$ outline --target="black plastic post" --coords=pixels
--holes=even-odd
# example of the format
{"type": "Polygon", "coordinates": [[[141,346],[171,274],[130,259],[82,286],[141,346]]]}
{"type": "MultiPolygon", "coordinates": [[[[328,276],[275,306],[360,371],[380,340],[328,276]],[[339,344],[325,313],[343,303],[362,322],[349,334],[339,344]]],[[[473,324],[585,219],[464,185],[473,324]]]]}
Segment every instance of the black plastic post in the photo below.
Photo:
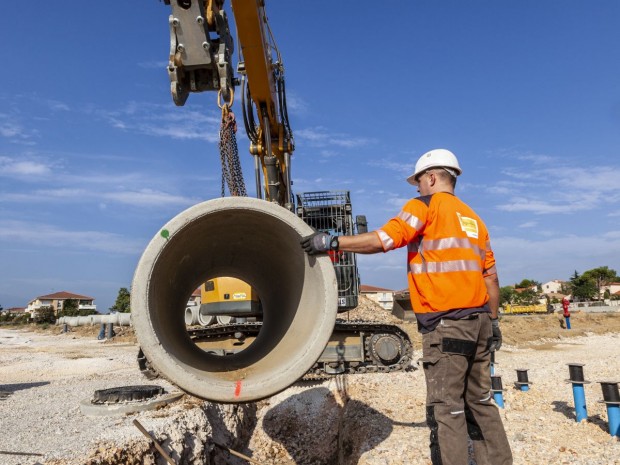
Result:
{"type": "Polygon", "coordinates": [[[526,369],[516,369],[517,373],[517,382],[515,383],[519,388],[521,391],[525,391],[529,390],[529,386],[531,383],[529,382],[528,375],[528,370],[526,369]]]}
{"type": "Polygon", "coordinates": [[[500,408],[504,408],[503,393],[503,388],[501,376],[492,375],[491,378],[491,388],[496,405],[500,408]]]}
{"type": "Polygon", "coordinates": [[[583,368],[584,364],[574,363],[572,364],[568,364],[569,368],[569,372],[570,382],[577,383],[584,383],[584,377],[583,368]]]}
{"type": "Polygon", "coordinates": [[[620,438],[620,394],[618,386],[618,382],[606,381],[600,382],[603,392],[604,402],[607,408],[609,431],[611,435],[620,438]]]}
{"type": "Polygon", "coordinates": [[[600,382],[603,394],[604,402],[609,403],[616,403],[620,404],[620,393],[618,385],[618,382],[606,381],[602,381],[604,382],[600,382]]]}
{"type": "Polygon", "coordinates": [[[573,395],[574,397],[576,421],[580,422],[587,419],[587,410],[585,397],[584,384],[588,384],[590,381],[584,381],[583,364],[574,363],[568,364],[569,368],[569,375],[570,379],[568,381],[572,383],[573,395]]]}

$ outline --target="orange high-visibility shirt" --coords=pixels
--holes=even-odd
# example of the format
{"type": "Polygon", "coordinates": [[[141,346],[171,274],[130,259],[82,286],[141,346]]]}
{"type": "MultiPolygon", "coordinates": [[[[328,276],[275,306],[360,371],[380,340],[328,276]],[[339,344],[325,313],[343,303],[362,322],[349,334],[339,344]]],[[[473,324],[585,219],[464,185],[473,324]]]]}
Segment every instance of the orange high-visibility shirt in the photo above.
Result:
{"type": "Polygon", "coordinates": [[[450,193],[437,193],[433,195],[415,198],[406,203],[401,212],[376,231],[385,251],[407,246],[408,279],[411,301],[420,329],[424,332],[432,330],[442,317],[462,317],[474,313],[491,311],[486,304],[489,300],[484,277],[496,273],[495,261],[486,226],[476,213],[466,204],[450,193]]]}

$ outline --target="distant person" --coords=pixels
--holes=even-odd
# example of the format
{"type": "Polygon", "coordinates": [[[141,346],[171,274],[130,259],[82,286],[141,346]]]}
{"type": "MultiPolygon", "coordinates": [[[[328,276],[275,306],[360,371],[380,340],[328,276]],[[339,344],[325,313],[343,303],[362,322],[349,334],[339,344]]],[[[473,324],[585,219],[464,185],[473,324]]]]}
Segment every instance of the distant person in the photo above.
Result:
{"type": "Polygon", "coordinates": [[[337,250],[367,254],[382,252],[408,246],[408,278],[411,301],[423,340],[423,363],[427,392],[426,413],[430,434],[431,461],[433,465],[468,465],[468,439],[472,440],[476,463],[480,465],[509,465],[513,463],[511,451],[497,407],[492,401],[490,370],[490,353],[501,348],[502,338],[498,319],[499,283],[493,254],[486,226],[474,211],[454,195],[456,179],[462,172],[456,156],[448,150],[436,149],[423,154],[416,163],[414,172],[407,180],[418,189],[421,196],[408,201],[397,216],[388,221],[381,229],[355,236],[331,236],[320,232],[302,239],[302,247],[311,255],[337,250]]]}

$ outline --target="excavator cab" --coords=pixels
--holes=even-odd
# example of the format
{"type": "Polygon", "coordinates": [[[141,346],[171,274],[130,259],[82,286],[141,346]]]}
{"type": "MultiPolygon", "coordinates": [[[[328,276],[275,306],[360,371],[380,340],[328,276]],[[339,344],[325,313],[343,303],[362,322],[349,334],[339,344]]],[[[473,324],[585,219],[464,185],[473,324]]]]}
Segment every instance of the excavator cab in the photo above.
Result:
{"type": "MultiPolygon", "coordinates": [[[[355,235],[357,222],[353,222],[351,199],[349,191],[322,191],[297,194],[297,215],[316,231],[324,232],[331,235],[355,235]]],[[[329,255],[334,266],[338,283],[338,312],[345,312],[357,307],[360,282],[355,253],[339,251],[335,252],[331,251],[329,255]]],[[[357,221],[365,225],[365,218],[360,216],[357,221]]]]}

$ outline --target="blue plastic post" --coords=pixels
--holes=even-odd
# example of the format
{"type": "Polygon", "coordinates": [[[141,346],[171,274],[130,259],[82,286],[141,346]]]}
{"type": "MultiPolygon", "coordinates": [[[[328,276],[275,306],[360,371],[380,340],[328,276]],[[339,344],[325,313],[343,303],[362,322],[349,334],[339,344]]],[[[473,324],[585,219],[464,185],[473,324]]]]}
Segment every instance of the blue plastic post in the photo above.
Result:
{"type": "Polygon", "coordinates": [[[580,422],[587,419],[587,411],[585,399],[585,395],[584,388],[582,383],[572,383],[574,400],[575,405],[576,421],[580,422]]]}
{"type": "Polygon", "coordinates": [[[572,384],[575,407],[576,422],[580,422],[587,419],[587,412],[585,398],[585,394],[583,385],[590,382],[584,379],[583,369],[584,365],[579,363],[569,363],[569,380],[572,384]]]}
{"type": "Polygon", "coordinates": [[[570,318],[571,317],[565,317],[566,329],[569,330],[571,329],[570,318]]]}
{"type": "Polygon", "coordinates": [[[504,407],[503,393],[500,391],[493,393],[494,400],[496,404],[498,407],[503,409],[504,407]]]}
{"type": "Polygon", "coordinates": [[[609,428],[610,434],[620,438],[620,404],[607,404],[607,408],[609,428]]]}
{"type": "Polygon", "coordinates": [[[496,404],[499,408],[504,408],[503,391],[503,387],[502,383],[501,376],[497,376],[493,375],[495,376],[491,376],[491,390],[493,393],[493,397],[496,404]]]}
{"type": "Polygon", "coordinates": [[[617,381],[600,381],[604,398],[603,402],[607,405],[609,431],[612,436],[620,437],[620,392],[617,381]]]}

